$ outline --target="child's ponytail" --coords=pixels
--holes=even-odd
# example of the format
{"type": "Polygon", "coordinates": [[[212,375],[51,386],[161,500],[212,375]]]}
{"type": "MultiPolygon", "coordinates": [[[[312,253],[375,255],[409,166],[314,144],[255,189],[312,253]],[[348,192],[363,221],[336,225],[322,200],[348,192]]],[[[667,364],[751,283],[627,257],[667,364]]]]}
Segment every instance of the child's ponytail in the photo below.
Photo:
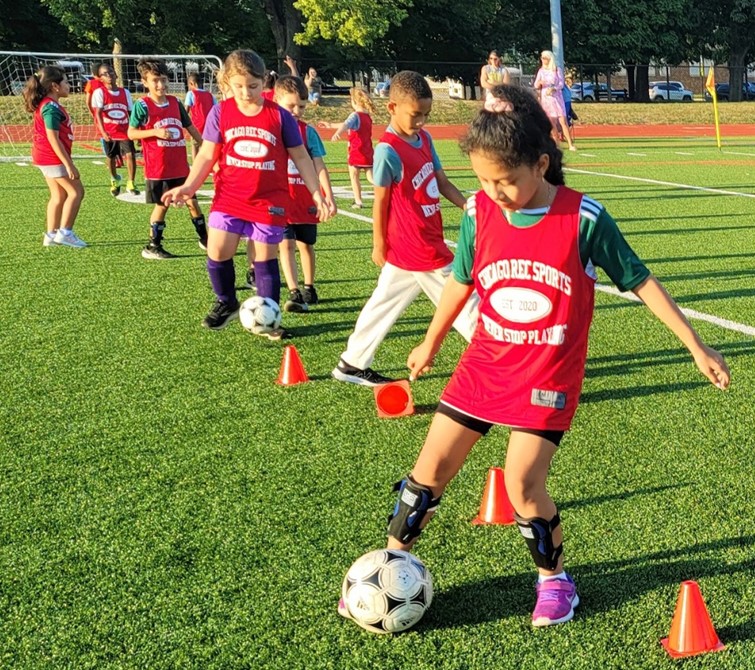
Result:
{"type": "Polygon", "coordinates": [[[49,94],[54,83],[60,84],[66,76],[65,72],[62,68],[55,66],[45,66],[35,73],[28,79],[23,92],[23,96],[27,111],[34,113],[43,99],[49,94]]]}
{"type": "Polygon", "coordinates": [[[356,87],[352,87],[350,90],[350,96],[353,103],[357,106],[367,110],[370,114],[374,114],[375,108],[373,103],[368,94],[363,89],[356,87]]]}
{"type": "Polygon", "coordinates": [[[511,168],[523,165],[534,166],[543,154],[547,154],[550,160],[549,167],[544,176],[547,181],[555,185],[563,185],[562,153],[552,138],[550,121],[533,94],[521,87],[509,85],[498,85],[491,90],[489,99],[470,125],[468,133],[461,141],[461,149],[466,153],[479,152],[511,168]]]}

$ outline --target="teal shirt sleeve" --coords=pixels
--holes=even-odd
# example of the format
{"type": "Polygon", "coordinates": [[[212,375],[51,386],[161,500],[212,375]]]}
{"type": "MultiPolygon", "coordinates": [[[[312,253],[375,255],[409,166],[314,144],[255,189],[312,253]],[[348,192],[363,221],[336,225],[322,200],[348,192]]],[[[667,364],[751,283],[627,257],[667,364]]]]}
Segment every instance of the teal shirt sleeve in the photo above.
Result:
{"type": "Polygon", "coordinates": [[[580,223],[580,256],[585,267],[589,263],[604,270],[613,283],[622,291],[631,291],[647,278],[651,273],[625,240],[615,221],[603,207],[595,219],[582,216],[580,223]]]}
{"type": "Polygon", "coordinates": [[[432,139],[428,133],[427,137],[429,138],[430,149],[432,157],[433,166],[436,172],[443,169],[441,162],[437,153],[434,146],[432,139]]]}
{"type": "Polygon", "coordinates": [[[46,104],[41,111],[41,116],[45,124],[45,128],[50,129],[59,132],[61,124],[65,117],[65,116],[61,109],[55,104],[46,104]]]}
{"type": "Polygon", "coordinates": [[[148,111],[145,105],[141,100],[136,100],[132,109],[129,123],[130,127],[139,128],[145,125],[148,121],[148,111]]]}
{"type": "Polygon", "coordinates": [[[473,270],[476,226],[476,221],[473,207],[468,200],[468,209],[464,214],[460,226],[460,232],[452,268],[454,279],[460,283],[470,285],[474,283],[472,274],[473,270]]]}
{"type": "Polygon", "coordinates": [[[344,125],[346,129],[353,130],[358,130],[360,126],[360,117],[356,112],[352,112],[347,118],[344,125]]]}
{"type": "Polygon", "coordinates": [[[308,151],[311,158],[321,158],[326,156],[326,151],[323,143],[316,129],[307,124],[306,135],[308,151]]]}
{"type": "Polygon", "coordinates": [[[389,187],[394,183],[400,182],[402,176],[403,168],[401,160],[397,153],[389,144],[380,142],[377,146],[374,153],[373,168],[373,176],[375,186],[384,187],[389,187]]]}

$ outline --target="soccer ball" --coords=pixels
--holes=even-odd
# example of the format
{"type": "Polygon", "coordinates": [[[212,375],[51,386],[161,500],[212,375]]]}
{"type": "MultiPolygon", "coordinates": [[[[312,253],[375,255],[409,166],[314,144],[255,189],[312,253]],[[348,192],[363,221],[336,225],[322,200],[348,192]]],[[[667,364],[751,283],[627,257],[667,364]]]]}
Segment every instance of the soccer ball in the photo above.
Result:
{"type": "Polygon", "coordinates": [[[280,327],[282,317],[279,305],[269,298],[258,296],[254,296],[242,302],[239,312],[239,319],[242,327],[251,332],[257,334],[268,332],[280,327]]]}
{"type": "Polygon", "coordinates": [[[433,583],[431,574],[419,558],[406,551],[390,549],[380,549],[368,553],[359,558],[348,570],[342,586],[342,598],[349,615],[362,628],[375,633],[397,633],[408,629],[418,622],[432,602],[433,594],[433,583]]]}

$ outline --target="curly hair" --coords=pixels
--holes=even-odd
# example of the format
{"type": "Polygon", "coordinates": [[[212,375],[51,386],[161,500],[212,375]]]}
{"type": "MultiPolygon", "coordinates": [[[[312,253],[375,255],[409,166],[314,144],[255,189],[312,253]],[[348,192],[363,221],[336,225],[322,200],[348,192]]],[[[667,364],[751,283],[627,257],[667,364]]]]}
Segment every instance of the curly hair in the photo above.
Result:
{"type": "Polygon", "coordinates": [[[352,87],[350,90],[350,98],[353,104],[367,110],[370,114],[374,114],[375,108],[373,103],[366,91],[358,87],[352,87]]]}
{"type": "Polygon", "coordinates": [[[536,165],[543,154],[549,155],[549,166],[544,176],[547,181],[555,185],[565,184],[562,165],[563,154],[551,136],[551,123],[534,95],[529,91],[518,86],[501,84],[491,89],[490,94],[497,100],[507,104],[495,106],[496,111],[482,109],[471,123],[467,134],[459,143],[464,154],[480,153],[510,168],[536,165]]]}

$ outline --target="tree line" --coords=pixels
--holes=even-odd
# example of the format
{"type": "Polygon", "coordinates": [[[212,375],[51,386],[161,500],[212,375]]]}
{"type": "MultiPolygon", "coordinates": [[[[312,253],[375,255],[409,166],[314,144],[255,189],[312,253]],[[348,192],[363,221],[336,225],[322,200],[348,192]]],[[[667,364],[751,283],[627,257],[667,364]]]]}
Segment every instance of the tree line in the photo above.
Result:
{"type": "MultiPolygon", "coordinates": [[[[279,69],[286,54],[305,64],[315,61],[321,71],[335,73],[353,70],[355,63],[383,61],[409,64],[428,75],[453,76],[472,84],[478,70],[462,64],[481,63],[493,47],[513,61],[534,63],[539,51],[550,46],[549,0],[184,0],[178,5],[155,0],[0,0],[0,50],[110,52],[114,38],[119,38],[126,53],[207,53],[221,56],[237,47],[255,48],[273,69],[279,69]]],[[[732,82],[743,81],[747,66],[754,58],[755,0],[570,0],[562,5],[564,47],[568,63],[597,63],[596,72],[608,74],[625,65],[630,76],[630,96],[641,101],[647,94],[648,64],[676,64],[705,57],[729,66],[732,82]]],[[[731,86],[731,100],[741,96],[741,86],[731,86]]]]}

